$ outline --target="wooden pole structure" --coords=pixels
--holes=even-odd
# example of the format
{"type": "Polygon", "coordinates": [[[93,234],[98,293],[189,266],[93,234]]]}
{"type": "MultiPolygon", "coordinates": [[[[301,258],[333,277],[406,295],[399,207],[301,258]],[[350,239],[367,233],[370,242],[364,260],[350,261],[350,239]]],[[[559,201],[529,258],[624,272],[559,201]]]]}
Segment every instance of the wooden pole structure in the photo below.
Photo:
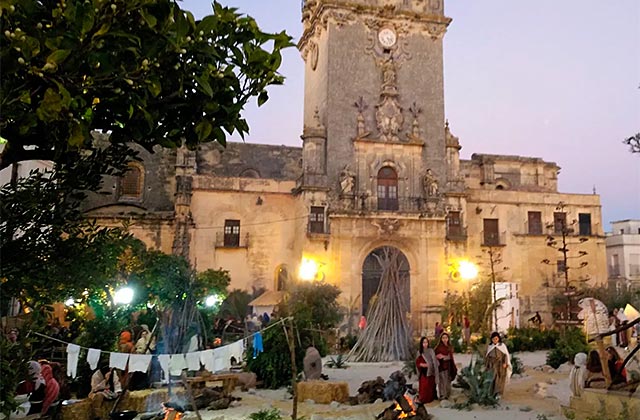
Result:
{"type": "Polygon", "coordinates": [[[191,386],[187,379],[186,373],[182,371],[181,378],[187,392],[191,405],[192,405],[198,419],[198,420],[202,420],[202,418],[199,411],[194,398],[191,386]]]}
{"type": "Polygon", "coordinates": [[[297,396],[297,370],[295,356],[295,349],[294,332],[293,317],[289,318],[289,323],[291,331],[290,335],[287,330],[286,323],[283,323],[283,327],[288,344],[290,352],[291,361],[292,369],[292,389],[293,399],[292,414],[291,416],[292,420],[297,420],[297,403],[298,405],[297,396]]]}

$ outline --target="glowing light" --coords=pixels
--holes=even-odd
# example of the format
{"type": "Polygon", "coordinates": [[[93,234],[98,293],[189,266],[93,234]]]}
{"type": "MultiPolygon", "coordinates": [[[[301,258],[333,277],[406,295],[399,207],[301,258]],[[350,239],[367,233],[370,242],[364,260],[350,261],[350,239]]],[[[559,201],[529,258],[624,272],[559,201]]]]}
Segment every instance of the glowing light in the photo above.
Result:
{"type": "Polygon", "coordinates": [[[128,287],[124,287],[118,290],[117,290],[114,296],[114,302],[118,304],[129,304],[133,300],[133,296],[134,294],[133,289],[132,289],[128,287]]]}
{"type": "Polygon", "coordinates": [[[208,307],[212,307],[216,305],[216,304],[220,302],[220,298],[216,295],[211,295],[207,297],[205,301],[205,305],[208,307]]]}
{"type": "Polygon", "coordinates": [[[301,280],[306,281],[311,281],[315,279],[318,272],[318,265],[315,260],[303,258],[299,270],[299,276],[301,280]]]}
{"type": "Polygon", "coordinates": [[[73,306],[75,304],[75,300],[72,298],[67,298],[69,299],[65,300],[64,304],[67,306],[73,306]]]}
{"type": "Polygon", "coordinates": [[[460,273],[461,278],[465,280],[470,280],[475,279],[478,275],[478,269],[476,265],[466,260],[459,261],[458,269],[460,273]]]}

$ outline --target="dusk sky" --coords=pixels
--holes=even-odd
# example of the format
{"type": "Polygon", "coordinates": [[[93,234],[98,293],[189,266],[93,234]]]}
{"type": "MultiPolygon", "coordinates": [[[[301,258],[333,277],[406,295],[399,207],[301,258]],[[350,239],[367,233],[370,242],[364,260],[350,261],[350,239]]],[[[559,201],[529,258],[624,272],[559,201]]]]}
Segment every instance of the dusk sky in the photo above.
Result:
{"type": "MultiPolygon", "coordinates": [[[[622,141],[640,130],[640,0],[603,0],[445,0],[445,14],[453,20],[444,39],[445,83],[445,113],[453,133],[459,137],[462,146],[461,157],[467,159],[474,153],[504,154],[537,157],[557,163],[562,169],[559,178],[559,191],[571,193],[592,193],[594,187],[601,197],[604,231],[611,231],[610,221],[640,218],[640,154],[632,155],[622,141]]],[[[263,107],[249,106],[245,114],[251,130],[246,142],[301,146],[304,70],[303,62],[296,48],[286,50],[280,71],[286,78],[285,85],[269,88],[270,99],[263,107]]],[[[221,4],[237,7],[240,12],[254,17],[263,31],[274,32],[285,30],[297,41],[302,32],[300,0],[220,0],[221,4]]],[[[209,0],[184,0],[181,7],[193,12],[197,19],[212,12],[209,0]]]]}

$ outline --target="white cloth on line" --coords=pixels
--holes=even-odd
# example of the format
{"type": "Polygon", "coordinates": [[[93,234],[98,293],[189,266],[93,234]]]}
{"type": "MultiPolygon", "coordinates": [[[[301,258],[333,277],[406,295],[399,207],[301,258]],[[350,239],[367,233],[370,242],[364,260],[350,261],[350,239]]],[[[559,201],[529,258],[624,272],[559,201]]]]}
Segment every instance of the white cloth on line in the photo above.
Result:
{"type": "Polygon", "coordinates": [[[197,352],[188,353],[184,356],[186,357],[186,361],[187,369],[190,371],[196,371],[200,370],[200,360],[201,352],[199,351],[197,352]]]}
{"type": "Polygon", "coordinates": [[[234,357],[238,363],[243,359],[244,347],[244,341],[245,340],[241,339],[229,345],[229,357],[234,357]]]}
{"type": "Polygon", "coordinates": [[[182,371],[187,368],[184,354],[172,354],[170,358],[169,371],[172,376],[177,376],[181,375],[182,371]]]}
{"type": "Polygon", "coordinates": [[[231,365],[230,361],[229,346],[225,346],[214,349],[214,371],[218,372],[230,369],[231,365]]]}
{"type": "Polygon", "coordinates": [[[216,372],[215,371],[214,366],[214,351],[213,349],[209,349],[200,352],[200,362],[204,367],[204,369],[212,373],[216,372]]]}
{"type": "Polygon", "coordinates": [[[164,378],[168,378],[169,376],[170,355],[168,354],[161,354],[159,355],[158,356],[158,361],[164,374],[164,378]]]}
{"type": "Polygon", "coordinates": [[[152,358],[152,354],[131,354],[129,358],[129,372],[147,372],[152,358]]]}
{"type": "Polygon", "coordinates": [[[67,375],[75,379],[77,375],[77,368],[80,350],[80,346],[71,343],[67,345],[67,375]]]}
{"type": "Polygon", "coordinates": [[[87,356],[87,362],[88,362],[91,369],[92,370],[98,369],[97,368],[100,357],[101,351],[102,350],[90,348],[88,351],[87,356]]]}
{"type": "Polygon", "coordinates": [[[130,355],[129,353],[125,353],[111,352],[109,359],[109,367],[118,369],[122,370],[126,370],[128,360],[130,355]]]}

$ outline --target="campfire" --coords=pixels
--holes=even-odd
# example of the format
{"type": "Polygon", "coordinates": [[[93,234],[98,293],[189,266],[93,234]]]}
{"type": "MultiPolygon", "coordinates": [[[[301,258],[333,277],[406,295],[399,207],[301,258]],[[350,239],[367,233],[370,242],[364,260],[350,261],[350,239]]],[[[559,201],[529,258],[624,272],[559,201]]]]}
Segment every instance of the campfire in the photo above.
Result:
{"type": "Polygon", "coordinates": [[[163,420],[180,420],[183,416],[184,409],[176,404],[169,402],[167,403],[163,403],[163,413],[164,415],[163,420]]]}
{"type": "Polygon", "coordinates": [[[384,420],[397,420],[401,419],[416,420],[428,420],[430,417],[427,412],[426,408],[422,405],[416,405],[411,394],[405,393],[397,398],[392,405],[379,414],[376,418],[384,420]]]}

